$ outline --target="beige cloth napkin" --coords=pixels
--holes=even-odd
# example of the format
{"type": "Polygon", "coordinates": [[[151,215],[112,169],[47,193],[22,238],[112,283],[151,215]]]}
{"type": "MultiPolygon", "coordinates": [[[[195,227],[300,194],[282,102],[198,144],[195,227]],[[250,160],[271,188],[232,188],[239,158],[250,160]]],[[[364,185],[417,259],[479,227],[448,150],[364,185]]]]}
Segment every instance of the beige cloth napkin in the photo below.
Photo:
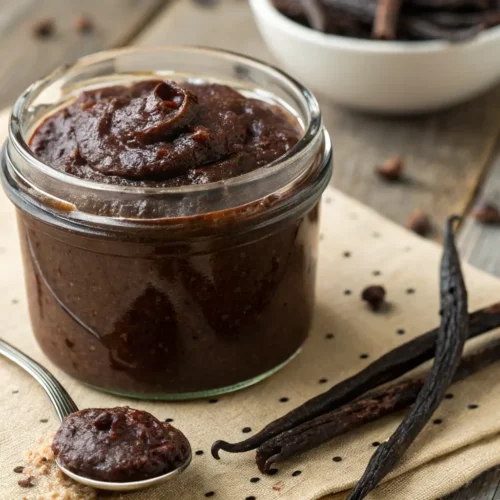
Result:
{"type": "MultiPolygon", "coordinates": [[[[339,192],[329,189],[323,198],[316,315],[310,337],[299,356],[275,376],[249,389],[223,396],[214,405],[205,400],[181,403],[132,401],[96,392],[67,377],[46,359],[36,344],[29,325],[13,208],[4,195],[0,195],[0,286],[1,336],[43,363],[57,376],[81,408],[128,404],[151,412],[160,419],[171,418],[188,436],[195,451],[202,450],[204,454],[195,454],[190,468],[178,480],[148,491],[132,493],[127,500],[192,500],[205,498],[205,494],[214,491],[214,499],[231,500],[259,499],[313,500],[334,492],[332,499],[340,500],[360,476],[374,449],[371,443],[385,440],[400,421],[401,415],[392,416],[332,441],[298,458],[279,465],[277,476],[263,477],[256,469],[253,452],[237,455],[223,453],[220,461],[213,460],[209,452],[211,443],[219,437],[233,442],[249,436],[241,430],[250,426],[253,431],[338,381],[352,374],[386,351],[435,326],[438,321],[438,267],[441,251],[437,245],[413,235],[339,192]],[[360,299],[360,292],[366,285],[379,283],[386,287],[392,307],[388,313],[372,313],[360,299]],[[260,477],[260,482],[250,483],[251,477],[260,477]]],[[[499,363],[452,387],[453,399],[445,399],[435,416],[444,422],[429,425],[391,476],[370,498],[375,499],[431,500],[455,489],[481,472],[500,462],[500,367],[499,363]],[[469,404],[479,405],[476,409],[468,409],[469,404]]],[[[10,362],[0,359],[0,500],[36,498],[36,491],[19,488],[13,467],[22,464],[26,453],[40,436],[57,429],[58,423],[47,397],[30,377],[10,362]]],[[[471,310],[500,299],[499,281],[465,265],[471,310]]]]}

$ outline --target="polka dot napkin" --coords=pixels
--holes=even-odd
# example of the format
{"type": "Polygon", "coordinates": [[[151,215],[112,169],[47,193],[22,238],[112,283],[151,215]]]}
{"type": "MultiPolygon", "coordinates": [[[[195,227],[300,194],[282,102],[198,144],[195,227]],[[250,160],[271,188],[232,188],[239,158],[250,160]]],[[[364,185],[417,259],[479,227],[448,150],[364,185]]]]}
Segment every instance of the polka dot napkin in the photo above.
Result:
{"type": "MultiPolygon", "coordinates": [[[[377,443],[386,440],[402,418],[402,414],[391,416],[338,438],[293,460],[280,464],[274,476],[263,476],[256,468],[253,452],[235,455],[222,452],[220,462],[210,457],[210,445],[218,438],[237,441],[249,436],[270,421],[357,371],[388,350],[438,325],[438,265],[441,252],[438,246],[410,233],[342,194],[330,189],[323,196],[316,313],[311,334],[300,355],[275,376],[249,389],[215,399],[181,403],[132,401],[99,393],[84,386],[64,375],[45,358],[36,344],[29,325],[13,208],[4,196],[0,194],[0,271],[1,279],[0,308],[2,315],[0,336],[13,343],[53,371],[81,408],[128,404],[151,412],[161,419],[171,419],[189,436],[194,452],[192,466],[177,480],[151,490],[127,495],[128,500],[194,500],[208,498],[224,500],[314,500],[330,493],[329,500],[340,500],[361,475],[377,443]],[[360,299],[361,290],[369,284],[383,284],[391,309],[375,314],[360,299]]],[[[432,500],[459,487],[479,473],[500,462],[500,362],[453,386],[432,420],[395,471],[369,498],[375,499],[432,500]]],[[[59,425],[47,397],[31,378],[7,360],[0,359],[0,500],[37,499],[35,488],[29,490],[20,488],[12,468],[23,463],[26,453],[40,436],[56,430],[59,425]]],[[[500,300],[500,286],[497,280],[465,265],[471,310],[500,300]]],[[[485,339],[476,339],[473,344],[483,343],[485,339]]]]}

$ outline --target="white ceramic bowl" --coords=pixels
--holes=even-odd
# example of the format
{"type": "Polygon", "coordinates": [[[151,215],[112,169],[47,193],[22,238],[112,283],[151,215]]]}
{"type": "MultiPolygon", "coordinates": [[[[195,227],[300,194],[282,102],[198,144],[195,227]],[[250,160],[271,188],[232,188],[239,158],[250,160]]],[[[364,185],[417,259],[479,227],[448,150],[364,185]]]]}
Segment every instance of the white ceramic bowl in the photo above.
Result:
{"type": "Polygon", "coordinates": [[[470,41],[454,44],[442,41],[402,42],[363,40],[321,33],[303,26],[285,17],[274,8],[271,0],[249,0],[261,33],[270,49],[291,74],[307,85],[338,103],[353,108],[366,111],[388,113],[412,113],[429,111],[447,107],[474,97],[500,81],[500,26],[489,29],[470,41]]]}

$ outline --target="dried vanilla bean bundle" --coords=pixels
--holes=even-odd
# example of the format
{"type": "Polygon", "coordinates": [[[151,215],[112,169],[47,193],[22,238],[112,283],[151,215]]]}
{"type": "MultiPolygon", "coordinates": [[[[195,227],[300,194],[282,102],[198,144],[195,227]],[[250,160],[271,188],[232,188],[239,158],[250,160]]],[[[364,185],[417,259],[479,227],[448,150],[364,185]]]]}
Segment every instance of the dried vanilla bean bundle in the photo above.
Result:
{"type": "Polygon", "coordinates": [[[452,42],[460,42],[475,37],[481,32],[500,23],[500,0],[274,0],[277,9],[287,16],[322,32],[353,37],[373,38],[380,40],[419,40],[440,39],[452,42]]]}
{"type": "MultiPolygon", "coordinates": [[[[352,430],[406,408],[413,404],[424,384],[425,376],[420,376],[399,382],[347,404],[338,409],[311,420],[278,435],[259,446],[256,453],[256,462],[261,472],[268,473],[274,464],[299,455],[352,430]]],[[[495,339],[479,350],[464,357],[456,371],[453,383],[466,378],[495,362],[500,361],[500,339],[495,339]]]]}

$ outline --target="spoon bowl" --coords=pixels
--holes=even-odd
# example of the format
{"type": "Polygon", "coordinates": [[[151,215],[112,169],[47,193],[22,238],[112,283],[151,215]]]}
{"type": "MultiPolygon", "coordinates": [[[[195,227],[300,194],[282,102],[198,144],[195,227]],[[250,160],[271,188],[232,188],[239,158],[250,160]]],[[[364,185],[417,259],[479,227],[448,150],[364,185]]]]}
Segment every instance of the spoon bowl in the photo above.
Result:
{"type": "Polygon", "coordinates": [[[139,481],[123,482],[110,482],[97,480],[82,476],[70,471],[63,466],[56,459],[56,464],[63,473],[75,481],[86,486],[102,490],[122,492],[132,491],[156,486],[172,479],[175,479],[178,475],[186,470],[190,464],[192,459],[192,455],[191,452],[184,463],[176,469],[163,475],[139,481]]]}
{"type": "MultiPolygon", "coordinates": [[[[37,362],[5,341],[0,338],[0,354],[9,359],[30,374],[42,387],[49,397],[54,407],[60,421],[72,413],[78,411],[78,407],[58,380],[45,368],[37,362]]],[[[186,460],[181,466],[166,474],[140,481],[122,482],[109,482],[97,480],[82,476],[70,471],[63,466],[56,460],[56,464],[62,472],[75,481],[84,485],[103,490],[124,492],[147,488],[158,485],[162,483],[175,478],[187,469],[191,462],[192,456],[191,448],[189,454],[186,460]]]]}

